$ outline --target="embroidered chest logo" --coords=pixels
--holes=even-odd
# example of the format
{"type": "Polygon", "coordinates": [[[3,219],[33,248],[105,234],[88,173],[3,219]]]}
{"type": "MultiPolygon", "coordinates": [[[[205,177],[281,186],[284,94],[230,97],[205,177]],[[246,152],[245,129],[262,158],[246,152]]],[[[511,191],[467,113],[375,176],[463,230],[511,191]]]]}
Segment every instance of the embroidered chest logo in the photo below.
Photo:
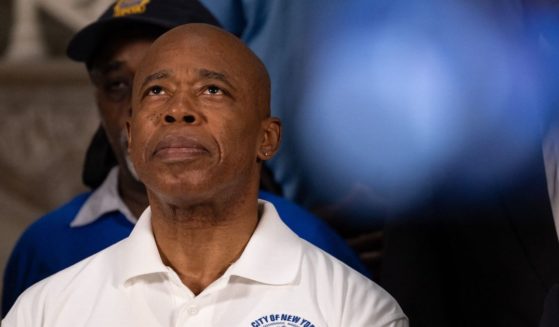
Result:
{"type": "Polygon", "coordinates": [[[251,322],[251,327],[316,327],[313,323],[301,317],[295,315],[285,314],[270,314],[258,318],[251,322]]]}
{"type": "Polygon", "coordinates": [[[124,16],[134,14],[139,14],[144,13],[146,9],[146,5],[151,1],[149,0],[118,0],[114,7],[113,16],[116,17],[124,16]]]}

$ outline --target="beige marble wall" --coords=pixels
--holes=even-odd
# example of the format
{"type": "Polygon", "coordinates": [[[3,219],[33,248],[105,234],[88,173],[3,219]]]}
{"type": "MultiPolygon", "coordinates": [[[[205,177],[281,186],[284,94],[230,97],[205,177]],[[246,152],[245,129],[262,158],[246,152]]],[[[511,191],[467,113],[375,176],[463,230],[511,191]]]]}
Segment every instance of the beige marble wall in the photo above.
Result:
{"type": "Polygon", "coordinates": [[[58,206],[86,188],[81,185],[81,170],[85,149],[99,122],[90,87],[83,67],[64,59],[50,59],[34,63],[19,63],[0,61],[0,267],[4,268],[7,258],[23,229],[43,214],[58,206]]]}
{"type": "MultiPolygon", "coordinates": [[[[2,275],[8,257],[16,241],[26,226],[47,212],[57,207],[85,189],[81,182],[81,171],[85,150],[99,122],[90,86],[83,66],[65,58],[65,48],[71,36],[81,27],[95,19],[113,0],[0,0],[0,271],[2,275]]],[[[0,278],[0,291],[3,284],[0,278]]]]}

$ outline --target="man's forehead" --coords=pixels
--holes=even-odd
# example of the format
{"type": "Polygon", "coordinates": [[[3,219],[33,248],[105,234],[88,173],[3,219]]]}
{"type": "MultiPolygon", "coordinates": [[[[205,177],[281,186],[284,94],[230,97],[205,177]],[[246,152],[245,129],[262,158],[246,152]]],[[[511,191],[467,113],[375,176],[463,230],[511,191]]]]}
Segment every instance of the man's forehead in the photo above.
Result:
{"type": "Polygon", "coordinates": [[[206,41],[209,43],[215,39],[227,38],[229,34],[224,30],[220,28],[216,27],[212,25],[202,24],[186,24],[174,28],[168,31],[161,36],[158,41],[165,42],[169,41],[172,42],[176,42],[181,40],[186,41],[206,41]]]}
{"type": "Polygon", "coordinates": [[[186,36],[182,37],[172,36],[162,39],[157,39],[149,51],[157,56],[174,55],[178,52],[182,54],[185,57],[203,54],[209,56],[213,55],[223,47],[216,39],[201,39],[196,37],[186,36]]]}
{"type": "Polygon", "coordinates": [[[239,65],[232,54],[228,56],[224,52],[212,51],[212,46],[206,47],[197,46],[184,41],[179,44],[175,42],[171,42],[155,44],[151,47],[148,54],[143,61],[142,68],[143,74],[153,74],[154,72],[163,70],[176,73],[181,72],[187,72],[192,75],[207,78],[222,79],[228,75],[232,75],[239,65]]]}
{"type": "Polygon", "coordinates": [[[231,88],[235,89],[233,84],[235,79],[232,75],[225,71],[221,70],[214,70],[210,68],[190,67],[186,65],[184,66],[175,66],[175,67],[163,65],[138,74],[138,82],[143,86],[153,81],[164,80],[173,80],[177,78],[181,75],[185,75],[193,81],[200,80],[211,80],[220,81],[228,84],[231,88]]]}
{"type": "Polygon", "coordinates": [[[126,64],[122,61],[116,60],[111,61],[99,63],[92,66],[90,70],[91,76],[95,78],[101,78],[104,76],[110,75],[111,73],[115,73],[123,71],[126,71],[126,64]]]}

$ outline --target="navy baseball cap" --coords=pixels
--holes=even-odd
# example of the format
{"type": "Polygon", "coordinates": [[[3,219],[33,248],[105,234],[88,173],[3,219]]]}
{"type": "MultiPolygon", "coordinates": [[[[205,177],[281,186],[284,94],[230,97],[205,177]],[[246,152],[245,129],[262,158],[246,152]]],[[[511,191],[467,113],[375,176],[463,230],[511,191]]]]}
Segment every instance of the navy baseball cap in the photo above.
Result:
{"type": "Polygon", "coordinates": [[[220,26],[216,18],[198,0],[119,0],[114,3],[100,16],[98,20],[88,25],[81,30],[71,39],[67,48],[67,53],[68,57],[76,61],[88,63],[100,45],[106,38],[106,36],[114,33],[128,25],[133,26],[143,25],[152,26],[166,30],[187,23],[205,23],[213,25],[220,26]]]}

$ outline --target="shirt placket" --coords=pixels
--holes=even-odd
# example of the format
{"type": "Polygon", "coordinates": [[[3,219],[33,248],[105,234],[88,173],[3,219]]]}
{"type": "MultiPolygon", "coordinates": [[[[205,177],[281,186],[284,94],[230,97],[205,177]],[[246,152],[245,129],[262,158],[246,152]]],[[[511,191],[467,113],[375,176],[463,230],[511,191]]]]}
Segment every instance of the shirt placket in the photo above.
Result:
{"type": "Polygon", "coordinates": [[[179,327],[186,326],[212,326],[214,308],[212,304],[212,300],[213,294],[224,288],[227,283],[228,278],[223,276],[205,289],[203,292],[196,296],[181,282],[176,273],[172,272],[170,277],[172,293],[175,304],[174,322],[173,326],[179,327]]]}

